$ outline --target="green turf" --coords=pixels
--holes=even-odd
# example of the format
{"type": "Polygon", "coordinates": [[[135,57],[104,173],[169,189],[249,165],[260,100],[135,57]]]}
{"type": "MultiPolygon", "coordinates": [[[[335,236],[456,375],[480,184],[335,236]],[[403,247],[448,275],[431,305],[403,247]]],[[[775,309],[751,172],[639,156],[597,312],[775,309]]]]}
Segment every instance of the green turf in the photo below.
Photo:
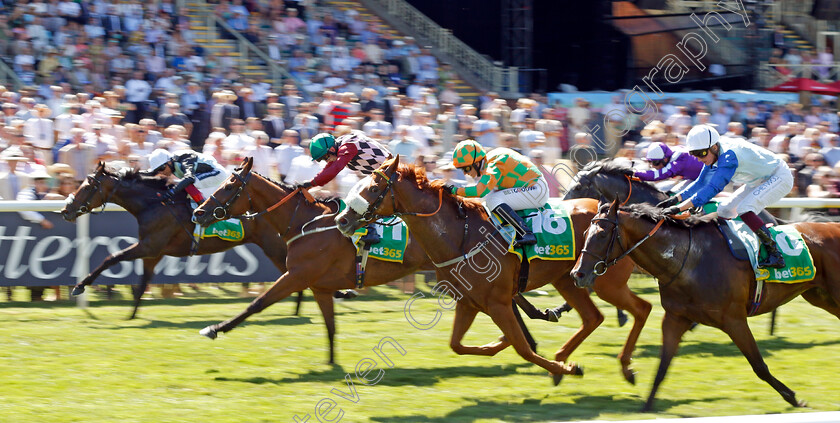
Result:
{"type": "MultiPolygon", "coordinates": [[[[511,348],[492,358],[456,355],[447,348],[453,312],[446,310],[437,326],[422,332],[407,323],[403,310],[408,296],[390,287],[375,288],[369,295],[338,304],[338,367],[326,365],[326,340],[321,318],[309,293],[301,317],[292,317],[293,303],[287,299],[214,341],[199,336],[198,329],[239,313],[249,301],[215,290],[181,299],[149,301],[138,320],[126,322],[127,302],[94,299],[86,312],[68,303],[0,303],[3,342],[0,351],[0,422],[287,422],[308,413],[316,423],[315,406],[326,397],[338,405],[326,418],[335,418],[340,407],[345,422],[419,423],[424,422],[532,422],[595,419],[604,420],[800,412],[840,410],[840,383],[837,379],[840,350],[837,319],[799,299],[782,308],[776,336],[769,336],[767,315],[750,320],[767,363],[774,375],[808,401],[811,408],[793,409],[753,374],[747,362],[721,331],[703,326],[687,334],[659,394],[655,414],[637,413],[648,393],[658,362],[662,311],[654,285],[649,279],[633,279],[632,288],[656,305],[636,352],[637,386],[624,382],[615,357],[630,327],[617,328],[614,309],[597,301],[607,320],[573,356],[587,371],[583,378],[567,377],[555,388],[543,370],[520,359],[511,348]],[[344,377],[364,358],[375,359],[385,375],[376,385],[364,386],[353,376],[357,403],[331,393],[332,388],[349,393],[344,377]],[[393,337],[406,351],[405,357],[387,347],[383,350],[395,365],[389,369],[372,350],[383,337],[393,337]]],[[[543,355],[552,355],[579,325],[579,318],[573,312],[558,323],[528,322],[543,355]]],[[[493,341],[500,333],[486,316],[480,314],[465,341],[474,345],[493,341]]],[[[420,319],[433,317],[436,301],[420,300],[413,310],[420,319]]],[[[559,305],[563,300],[554,293],[531,297],[538,307],[559,305]]]]}

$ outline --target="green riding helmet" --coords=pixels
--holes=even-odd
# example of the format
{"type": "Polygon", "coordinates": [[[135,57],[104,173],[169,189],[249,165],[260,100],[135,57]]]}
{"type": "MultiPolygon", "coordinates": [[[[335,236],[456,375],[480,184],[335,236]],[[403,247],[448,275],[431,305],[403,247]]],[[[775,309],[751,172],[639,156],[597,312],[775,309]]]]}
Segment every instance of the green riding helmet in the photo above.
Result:
{"type": "Polygon", "coordinates": [[[313,160],[318,161],[322,160],[328,153],[335,153],[336,140],[330,133],[321,133],[312,138],[310,142],[310,153],[313,160]]]}

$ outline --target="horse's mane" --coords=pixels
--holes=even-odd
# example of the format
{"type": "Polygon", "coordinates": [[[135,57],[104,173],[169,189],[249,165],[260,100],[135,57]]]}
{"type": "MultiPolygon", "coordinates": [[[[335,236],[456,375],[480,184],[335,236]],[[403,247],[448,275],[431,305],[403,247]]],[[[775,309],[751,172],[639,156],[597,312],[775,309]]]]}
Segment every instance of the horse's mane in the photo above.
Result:
{"type": "MultiPolygon", "coordinates": [[[[666,223],[671,226],[685,228],[690,228],[709,224],[716,223],[717,217],[716,213],[704,215],[692,215],[685,219],[676,219],[670,216],[664,216],[663,209],[644,203],[640,203],[621,207],[620,210],[625,211],[637,218],[641,218],[656,223],[664,218],[666,223]]],[[[605,212],[609,208],[610,204],[603,204],[601,208],[601,212],[605,212]]]]}
{"type": "MultiPolygon", "coordinates": [[[[417,167],[411,164],[400,163],[398,169],[402,179],[406,179],[414,181],[416,186],[423,191],[431,194],[437,196],[443,188],[444,182],[441,180],[428,180],[424,167],[417,167]]],[[[444,190],[443,197],[444,201],[461,202],[466,210],[473,210],[485,217],[486,211],[483,205],[479,200],[460,197],[454,195],[444,190]]]]}
{"type": "Polygon", "coordinates": [[[155,177],[144,172],[128,168],[114,168],[105,166],[102,171],[109,176],[114,177],[123,182],[134,183],[139,183],[157,190],[163,190],[167,188],[167,179],[155,177]]]}
{"type": "MultiPolygon", "coordinates": [[[[255,174],[285,191],[290,192],[295,190],[296,186],[285,182],[279,181],[274,180],[266,176],[252,170],[251,173],[255,174]]],[[[319,198],[315,197],[316,203],[328,205],[329,204],[340,200],[340,197],[336,196],[325,196],[319,198]]]]}

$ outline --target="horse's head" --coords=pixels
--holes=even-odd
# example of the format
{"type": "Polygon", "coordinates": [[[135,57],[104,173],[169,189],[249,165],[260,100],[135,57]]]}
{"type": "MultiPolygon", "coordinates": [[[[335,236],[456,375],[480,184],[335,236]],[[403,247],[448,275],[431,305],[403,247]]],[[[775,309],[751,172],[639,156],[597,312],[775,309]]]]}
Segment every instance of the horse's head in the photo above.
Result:
{"type": "Polygon", "coordinates": [[[95,172],[89,175],[76,191],[66,198],[66,203],[61,212],[62,217],[69,222],[73,222],[80,216],[89,212],[98,207],[103,206],[111,195],[118,182],[117,178],[108,174],[105,170],[105,163],[99,162],[95,172]]]}
{"type": "Polygon", "coordinates": [[[246,190],[246,186],[251,176],[251,171],[253,164],[253,157],[246,157],[240,169],[231,173],[230,177],[207,199],[193,211],[193,221],[201,226],[206,226],[219,221],[227,219],[231,216],[235,216],[244,214],[250,209],[250,202],[240,195],[246,190]]]}
{"type": "Polygon", "coordinates": [[[567,200],[582,198],[592,198],[597,199],[601,198],[601,194],[595,180],[596,173],[598,172],[589,166],[576,174],[571,184],[562,199],[567,200]]]}
{"type": "Polygon", "coordinates": [[[348,207],[335,217],[335,221],[340,231],[346,236],[350,236],[359,228],[383,216],[389,216],[397,213],[397,202],[395,196],[395,186],[401,182],[401,176],[397,170],[399,165],[399,156],[386,163],[381,168],[358,182],[347,195],[346,202],[348,207]],[[384,201],[390,196],[391,201],[384,201]]]}
{"type": "Polygon", "coordinates": [[[594,283],[595,278],[605,273],[611,261],[610,256],[618,257],[622,251],[614,251],[616,246],[620,241],[618,216],[619,202],[616,200],[611,203],[600,203],[599,212],[593,218],[591,223],[586,232],[585,242],[579,258],[571,271],[571,275],[578,287],[591,287],[594,283]]]}

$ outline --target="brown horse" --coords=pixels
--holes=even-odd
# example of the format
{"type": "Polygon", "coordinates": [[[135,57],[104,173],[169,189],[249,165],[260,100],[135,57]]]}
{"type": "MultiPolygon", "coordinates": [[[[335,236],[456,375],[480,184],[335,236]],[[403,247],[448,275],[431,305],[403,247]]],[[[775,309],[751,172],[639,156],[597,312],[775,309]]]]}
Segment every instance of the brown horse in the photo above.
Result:
{"type": "MultiPolygon", "coordinates": [[[[572,272],[579,285],[588,286],[596,273],[606,270],[615,258],[628,256],[658,279],[661,299],[665,314],[662,325],[663,345],[660,354],[660,364],[649,396],[643,410],[651,411],[656,393],[678,348],[682,336],[694,322],[718,328],[728,335],[747,359],[757,376],[772,386],[791,405],[800,407],[806,404],[797,400],[793,391],[771,375],[747,323],[748,314],[756,287],[754,272],[749,262],[736,260],[729,251],[727,243],[713,222],[717,214],[680,221],[663,217],[660,210],[648,205],[636,205],[619,210],[618,201],[611,204],[603,204],[598,215],[593,218],[582,254],[572,272]]],[[[794,224],[801,233],[813,257],[816,268],[816,278],[809,282],[793,284],[770,283],[764,285],[764,294],[755,315],[769,312],[799,295],[812,304],[840,318],[840,277],[832,267],[840,261],[840,224],[802,222],[794,224]]]]}
{"type": "MultiPolygon", "coordinates": [[[[191,212],[185,198],[180,197],[173,204],[163,205],[155,195],[166,191],[166,180],[148,177],[136,172],[117,173],[109,170],[100,162],[94,173],[88,176],[61,211],[65,220],[72,222],[78,217],[110,202],[120,205],[137,219],[139,227],[139,241],[109,256],[74,288],[73,295],[80,295],[103,271],[120,262],[142,258],[143,272],[139,286],[134,289],[134,305],[130,320],[135,317],[143,294],[154,273],[154,268],[164,255],[179,257],[189,256],[193,247],[191,212]]],[[[201,240],[195,253],[201,255],[224,251],[244,243],[253,243],[259,246],[281,272],[285,272],[286,244],[274,230],[264,222],[253,222],[243,221],[245,237],[241,242],[224,241],[214,237],[201,240]]]]}
{"type": "MultiPolygon", "coordinates": [[[[578,312],[583,322],[581,327],[556,354],[554,362],[543,358],[529,348],[521,331],[516,327],[510,306],[511,298],[519,291],[516,280],[521,264],[517,255],[509,254],[500,234],[494,228],[480,202],[456,197],[444,192],[441,181],[428,181],[422,168],[399,164],[399,159],[395,158],[354,187],[354,198],[348,199],[350,206],[335,219],[343,233],[350,233],[378,216],[400,215],[405,220],[411,232],[436,264],[438,280],[448,284],[457,300],[450,346],[457,354],[494,355],[511,344],[519,355],[553,373],[556,384],[563,374],[582,374],[577,365],[564,364],[572,353],[603,320],[603,316],[595,306],[586,290],[577,288],[567,273],[574,266],[574,261],[554,261],[532,260],[526,291],[551,283],[578,312]],[[488,314],[504,334],[498,342],[482,346],[464,346],[461,342],[479,310],[488,314]],[[433,212],[421,215],[416,211],[433,212]],[[478,253],[485,258],[477,261],[478,253]]],[[[624,377],[632,384],[635,380],[630,365],[635,343],[651,309],[650,304],[633,294],[626,284],[634,265],[631,260],[624,260],[595,282],[594,290],[602,299],[631,313],[635,318],[633,327],[619,357],[624,377]]],[[[575,230],[576,247],[581,245],[584,231],[596,211],[597,201],[590,199],[567,201],[575,230]]]]}
{"type": "MultiPolygon", "coordinates": [[[[330,347],[329,363],[334,363],[334,349],[335,319],[332,293],[339,289],[354,288],[356,279],[355,265],[356,249],[352,242],[337,231],[332,220],[338,209],[338,201],[320,200],[311,203],[291,186],[270,181],[251,171],[253,160],[247,157],[239,173],[235,173],[208,199],[193,212],[196,223],[207,225],[229,215],[243,215],[249,211],[266,211],[281,199],[293,194],[291,200],[253,220],[267,226],[265,230],[275,234],[279,233],[288,242],[287,271],[265,292],[253,301],[243,312],[231,319],[202,329],[201,334],[215,340],[218,332],[228,332],[252,315],[287,297],[295,292],[310,288],[323,315],[327,330],[330,347]]],[[[371,259],[366,266],[365,286],[372,286],[384,284],[423,269],[432,269],[432,264],[421,248],[409,238],[402,264],[371,259]]]]}

